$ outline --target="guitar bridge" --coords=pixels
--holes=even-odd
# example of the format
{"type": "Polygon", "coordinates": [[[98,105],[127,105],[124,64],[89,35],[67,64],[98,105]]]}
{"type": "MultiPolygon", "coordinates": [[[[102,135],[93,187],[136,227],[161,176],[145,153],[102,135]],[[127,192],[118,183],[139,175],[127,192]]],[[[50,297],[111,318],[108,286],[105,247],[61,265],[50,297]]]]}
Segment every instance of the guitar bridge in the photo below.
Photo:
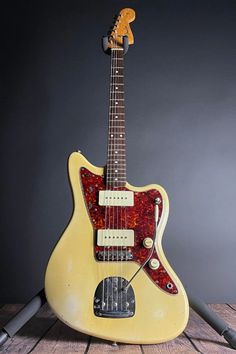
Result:
{"type": "Polygon", "coordinates": [[[127,250],[113,250],[105,249],[101,251],[98,251],[96,255],[98,260],[101,261],[128,261],[133,259],[133,255],[131,251],[127,250]]]}
{"type": "Polygon", "coordinates": [[[135,297],[133,289],[131,285],[126,288],[128,282],[126,279],[119,277],[109,277],[102,280],[98,285],[95,292],[94,301],[94,314],[99,317],[116,318],[128,318],[134,316],[135,312],[135,297]]]}

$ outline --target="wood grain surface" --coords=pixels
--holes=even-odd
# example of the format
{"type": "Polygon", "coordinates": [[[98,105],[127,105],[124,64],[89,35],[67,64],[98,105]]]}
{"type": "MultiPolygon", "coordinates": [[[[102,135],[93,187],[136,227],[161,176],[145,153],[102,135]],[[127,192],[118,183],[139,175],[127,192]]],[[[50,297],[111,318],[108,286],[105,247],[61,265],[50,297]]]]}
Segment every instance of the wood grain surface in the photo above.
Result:
{"type": "MultiPolygon", "coordinates": [[[[171,354],[184,353],[188,354],[195,353],[213,354],[218,353],[235,353],[236,351],[232,349],[224,339],[220,336],[202,319],[192,310],[190,312],[190,317],[188,325],[184,333],[176,339],[163,344],[153,345],[128,345],[119,343],[115,344],[107,341],[92,337],[86,335],[75,331],[56,319],[47,305],[44,305],[36,315],[12,338],[7,341],[0,349],[0,353],[19,353],[24,354],[29,353],[40,354],[44,353],[63,354],[82,353],[87,354],[102,353],[143,354],[171,354]]],[[[236,304],[210,304],[210,308],[214,311],[233,328],[236,328],[236,304]]],[[[11,317],[21,309],[23,305],[14,304],[0,306],[0,327],[4,326],[11,317]]]]}

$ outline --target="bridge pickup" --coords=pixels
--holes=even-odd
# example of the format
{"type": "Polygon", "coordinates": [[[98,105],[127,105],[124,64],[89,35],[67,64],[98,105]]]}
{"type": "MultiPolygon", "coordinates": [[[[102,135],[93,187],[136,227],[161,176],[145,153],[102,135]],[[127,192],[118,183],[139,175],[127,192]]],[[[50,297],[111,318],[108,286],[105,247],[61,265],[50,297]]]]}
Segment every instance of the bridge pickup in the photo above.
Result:
{"type": "Polygon", "coordinates": [[[99,205],[102,206],[133,206],[134,204],[134,193],[131,191],[116,191],[106,190],[104,191],[99,191],[99,205]]]}
{"type": "Polygon", "coordinates": [[[131,251],[127,250],[106,250],[97,252],[97,259],[100,261],[126,261],[133,260],[133,255],[131,251]]]}
{"type": "Polygon", "coordinates": [[[134,230],[118,229],[101,229],[97,231],[97,245],[100,246],[130,246],[134,247],[134,230]]]}

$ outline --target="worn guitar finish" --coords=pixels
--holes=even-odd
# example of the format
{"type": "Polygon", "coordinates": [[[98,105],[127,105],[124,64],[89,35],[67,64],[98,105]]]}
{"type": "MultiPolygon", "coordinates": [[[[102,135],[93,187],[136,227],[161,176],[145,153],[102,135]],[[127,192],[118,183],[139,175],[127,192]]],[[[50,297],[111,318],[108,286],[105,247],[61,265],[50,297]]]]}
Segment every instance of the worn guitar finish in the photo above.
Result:
{"type": "Polygon", "coordinates": [[[108,39],[107,47],[110,51],[111,61],[110,97],[107,162],[105,168],[93,166],[80,152],[71,153],[68,164],[68,171],[73,194],[74,205],[73,216],[51,255],[45,275],[45,289],[47,300],[55,314],[65,323],[76,330],[98,337],[119,342],[144,344],[159,343],[175,338],[184,330],[188,319],[188,300],[183,286],[164,255],[161,242],[169,211],[169,204],[166,192],[160,185],[153,184],[142,187],[134,187],[127,182],[126,173],[126,145],[124,95],[124,60],[123,37],[127,36],[128,43],[132,44],[134,40],[129,24],[136,17],[133,9],[122,9],[108,39]]]}

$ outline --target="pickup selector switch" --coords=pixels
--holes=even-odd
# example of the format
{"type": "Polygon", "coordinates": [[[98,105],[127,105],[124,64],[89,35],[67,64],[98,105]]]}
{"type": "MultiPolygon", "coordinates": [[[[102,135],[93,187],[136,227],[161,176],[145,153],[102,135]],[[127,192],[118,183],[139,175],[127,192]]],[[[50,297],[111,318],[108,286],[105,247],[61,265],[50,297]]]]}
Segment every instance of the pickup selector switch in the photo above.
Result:
{"type": "Polygon", "coordinates": [[[149,263],[149,267],[153,270],[155,270],[159,268],[160,264],[158,260],[158,259],[153,258],[149,261],[148,265],[149,263]]]}
{"type": "Polygon", "coordinates": [[[146,237],[143,241],[143,246],[148,249],[152,248],[153,244],[153,240],[149,237],[146,237]]]}

